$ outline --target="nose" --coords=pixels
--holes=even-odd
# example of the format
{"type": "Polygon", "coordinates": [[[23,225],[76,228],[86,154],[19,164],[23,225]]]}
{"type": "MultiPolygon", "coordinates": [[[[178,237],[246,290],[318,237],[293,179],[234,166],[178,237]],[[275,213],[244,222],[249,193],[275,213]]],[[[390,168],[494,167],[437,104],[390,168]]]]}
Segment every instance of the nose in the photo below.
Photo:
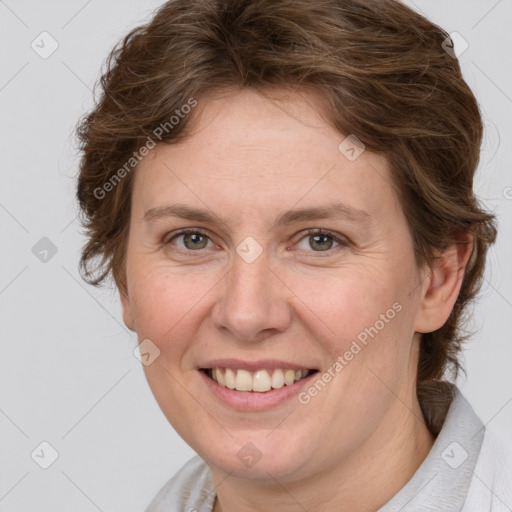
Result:
{"type": "Polygon", "coordinates": [[[212,317],[215,327],[223,332],[224,336],[228,335],[237,340],[244,342],[260,342],[278,333],[283,332],[289,327],[292,317],[290,300],[293,294],[280,277],[277,272],[269,266],[269,260],[265,251],[254,261],[249,263],[237,254],[234,259],[233,266],[216,289],[217,296],[212,313],[212,317]]]}

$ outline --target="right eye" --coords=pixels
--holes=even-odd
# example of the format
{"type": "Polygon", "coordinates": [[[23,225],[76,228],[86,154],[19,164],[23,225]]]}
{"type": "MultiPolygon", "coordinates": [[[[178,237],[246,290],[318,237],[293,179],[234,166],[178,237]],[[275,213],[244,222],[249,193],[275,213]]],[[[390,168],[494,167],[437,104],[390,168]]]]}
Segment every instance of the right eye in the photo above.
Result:
{"type": "Polygon", "coordinates": [[[166,237],[163,245],[175,245],[172,241],[181,239],[183,242],[183,246],[176,245],[180,250],[187,252],[196,252],[207,247],[208,241],[211,241],[209,236],[204,232],[200,230],[188,228],[175,232],[171,238],[166,237]]]}

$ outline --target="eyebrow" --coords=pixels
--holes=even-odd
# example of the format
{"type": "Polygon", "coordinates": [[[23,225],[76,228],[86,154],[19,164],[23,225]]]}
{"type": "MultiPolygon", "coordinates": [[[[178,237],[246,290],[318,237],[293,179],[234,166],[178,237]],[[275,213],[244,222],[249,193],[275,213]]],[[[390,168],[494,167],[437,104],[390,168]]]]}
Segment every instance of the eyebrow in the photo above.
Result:
{"type": "MultiPolygon", "coordinates": [[[[297,222],[304,221],[327,219],[335,219],[346,220],[357,223],[368,223],[373,218],[365,211],[352,207],[341,202],[336,202],[331,204],[323,206],[302,208],[287,211],[279,216],[271,227],[271,231],[277,227],[293,224],[297,222]]],[[[196,221],[214,225],[219,223],[225,225],[229,224],[222,217],[210,211],[196,208],[181,204],[168,205],[151,208],[144,213],[143,220],[149,223],[163,219],[173,217],[196,221]]]]}

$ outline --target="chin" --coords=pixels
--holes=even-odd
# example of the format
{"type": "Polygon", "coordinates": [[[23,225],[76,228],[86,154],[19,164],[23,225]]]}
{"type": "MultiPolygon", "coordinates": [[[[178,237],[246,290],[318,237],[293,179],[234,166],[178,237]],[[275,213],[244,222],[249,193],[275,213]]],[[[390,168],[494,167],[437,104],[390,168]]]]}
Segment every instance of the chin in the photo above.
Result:
{"type": "Polygon", "coordinates": [[[224,442],[217,444],[212,451],[212,444],[204,445],[202,449],[197,446],[196,451],[210,467],[214,467],[235,477],[252,480],[271,481],[279,480],[281,482],[303,478],[310,474],[311,468],[304,462],[311,459],[305,454],[309,451],[315,452],[312,446],[310,451],[301,443],[292,442],[291,435],[286,435],[286,443],[278,436],[272,440],[273,433],[269,435],[268,430],[257,433],[235,435],[232,439],[229,435],[224,436],[224,442]]]}

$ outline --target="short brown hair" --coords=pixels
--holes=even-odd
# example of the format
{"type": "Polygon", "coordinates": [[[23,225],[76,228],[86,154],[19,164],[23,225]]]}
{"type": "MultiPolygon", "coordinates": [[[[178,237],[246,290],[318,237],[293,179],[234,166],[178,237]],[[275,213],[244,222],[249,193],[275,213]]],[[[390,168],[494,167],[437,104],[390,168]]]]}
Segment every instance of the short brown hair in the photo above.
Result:
{"type": "Polygon", "coordinates": [[[496,240],[495,216],[483,210],[473,194],[473,178],[478,165],[483,128],[478,102],[463,78],[458,60],[444,49],[450,37],[445,31],[397,0],[171,0],[162,5],[149,22],[132,30],[110,52],[100,81],[102,93],[93,110],[81,119],[76,131],[82,156],[78,179],[77,196],[87,237],[79,266],[84,280],[97,286],[111,273],[120,291],[126,291],[124,262],[129,223],[133,175],[125,164],[154,135],[156,126],[169,126],[158,143],[174,143],[185,138],[193,113],[171,127],[168,120],[192,98],[200,98],[232,88],[312,88],[321,93],[330,106],[330,122],[343,135],[353,134],[363,141],[368,150],[387,156],[392,177],[414,240],[414,251],[418,265],[433,263],[436,252],[454,243],[456,234],[471,232],[474,246],[459,295],[448,321],[438,330],[422,335],[417,381],[418,397],[430,429],[438,432],[439,420],[432,416],[430,402],[447,395],[441,378],[449,368],[456,374],[461,367],[457,357],[462,342],[469,336],[462,327],[467,308],[481,286],[487,249],[496,240]]]}

